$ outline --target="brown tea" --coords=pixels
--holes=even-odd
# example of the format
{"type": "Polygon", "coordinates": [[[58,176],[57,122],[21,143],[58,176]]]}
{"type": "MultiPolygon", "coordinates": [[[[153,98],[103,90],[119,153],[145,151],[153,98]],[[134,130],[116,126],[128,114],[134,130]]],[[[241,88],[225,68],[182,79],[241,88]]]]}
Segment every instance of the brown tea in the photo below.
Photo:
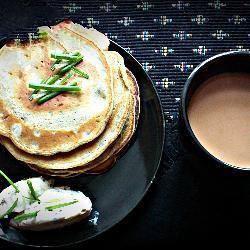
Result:
{"type": "Polygon", "coordinates": [[[228,73],[214,76],[199,86],[191,98],[188,108],[188,116],[191,127],[196,137],[204,148],[211,154],[222,161],[238,167],[250,168],[250,74],[238,73],[228,73]]]}

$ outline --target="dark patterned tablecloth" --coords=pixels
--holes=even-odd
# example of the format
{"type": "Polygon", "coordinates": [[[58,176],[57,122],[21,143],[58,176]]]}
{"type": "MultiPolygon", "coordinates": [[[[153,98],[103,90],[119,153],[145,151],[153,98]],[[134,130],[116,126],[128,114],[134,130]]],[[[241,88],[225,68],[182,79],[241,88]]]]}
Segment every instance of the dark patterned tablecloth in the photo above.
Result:
{"type": "MultiPolygon", "coordinates": [[[[248,237],[250,230],[243,230],[250,222],[248,199],[250,198],[249,188],[245,188],[239,192],[231,186],[214,179],[204,183],[183,156],[184,152],[178,129],[178,108],[181,92],[186,79],[193,69],[201,62],[207,58],[221,52],[233,50],[248,51],[250,35],[250,1],[213,0],[201,1],[188,0],[156,1],[87,1],[73,0],[69,1],[57,0],[48,1],[22,0],[0,2],[0,37],[6,36],[12,39],[34,38],[35,26],[52,24],[50,20],[57,21],[69,18],[88,27],[94,27],[122,46],[139,60],[152,79],[160,96],[164,111],[167,131],[166,144],[162,164],[155,182],[146,197],[135,211],[119,225],[98,239],[102,240],[116,240],[123,244],[147,242],[151,240],[198,239],[206,239],[238,237],[248,237]],[[34,15],[34,21],[30,21],[30,15],[34,15]]],[[[0,247],[5,243],[0,242],[0,247]]]]}

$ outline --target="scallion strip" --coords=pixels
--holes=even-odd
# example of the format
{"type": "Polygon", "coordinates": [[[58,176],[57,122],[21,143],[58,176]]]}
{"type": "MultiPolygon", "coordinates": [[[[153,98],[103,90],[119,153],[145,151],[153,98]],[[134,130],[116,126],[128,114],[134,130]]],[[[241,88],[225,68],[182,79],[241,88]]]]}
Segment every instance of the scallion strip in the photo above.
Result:
{"type": "Polygon", "coordinates": [[[55,65],[60,63],[61,61],[61,59],[58,59],[52,64],[50,69],[53,71],[55,70],[55,65]]]}
{"type": "Polygon", "coordinates": [[[75,65],[79,63],[82,59],[83,58],[79,57],[78,60],[77,60],[62,68],[59,72],[60,75],[62,75],[66,73],[72,69],[75,65]]]}
{"type": "Polygon", "coordinates": [[[39,31],[38,34],[38,38],[43,39],[48,37],[48,33],[44,31],[39,31]]]}
{"type": "MultiPolygon", "coordinates": [[[[57,92],[52,92],[47,94],[43,96],[37,100],[37,104],[42,104],[52,99],[62,93],[63,92],[59,92],[59,91],[57,92]]],[[[78,84],[75,82],[70,84],[68,85],[70,86],[75,86],[78,84]]]]}
{"type": "Polygon", "coordinates": [[[29,86],[30,88],[37,89],[42,89],[52,91],[72,91],[77,92],[81,91],[81,88],[78,86],[74,86],[58,85],[52,85],[40,84],[30,83],[29,86]]]}
{"type": "Polygon", "coordinates": [[[35,218],[37,216],[38,212],[39,211],[35,211],[35,212],[21,214],[16,216],[15,218],[14,216],[14,221],[16,222],[20,222],[24,220],[30,219],[31,218],[35,218]]]}
{"type": "MultiPolygon", "coordinates": [[[[46,84],[51,85],[55,83],[60,77],[59,75],[56,75],[52,76],[42,80],[41,83],[42,84],[46,84]]],[[[39,91],[39,89],[35,89],[30,96],[29,99],[31,101],[33,100],[35,93],[36,95],[39,91]]]]}
{"type": "Polygon", "coordinates": [[[0,175],[2,175],[7,181],[16,191],[18,194],[20,191],[11,179],[1,170],[0,171],[0,175]]]}
{"type": "MultiPolygon", "coordinates": [[[[50,69],[53,71],[55,70],[56,66],[56,64],[58,64],[63,60],[61,59],[57,59],[52,65],[50,69]]],[[[74,56],[80,56],[80,53],[79,52],[75,52],[71,54],[74,56]]],[[[68,54],[66,51],[63,53],[68,54]]]]}
{"type": "Polygon", "coordinates": [[[76,200],[75,201],[64,203],[51,206],[46,207],[47,210],[52,211],[56,209],[57,209],[67,206],[74,204],[80,201],[76,200]]]}
{"type": "Polygon", "coordinates": [[[87,79],[89,79],[89,75],[86,73],[75,67],[74,67],[71,69],[79,75],[87,79]]]}
{"type": "MultiPolygon", "coordinates": [[[[29,97],[29,100],[32,101],[34,97],[34,95],[38,93],[40,91],[38,90],[34,90],[29,97]]],[[[42,84],[46,84],[46,82],[52,77],[47,77],[47,78],[42,80],[41,83],[42,84]]]]}
{"type": "Polygon", "coordinates": [[[0,215],[0,220],[5,218],[5,216],[7,216],[12,213],[14,209],[15,209],[17,205],[18,199],[15,200],[15,201],[9,209],[2,215],[0,215]]]}
{"type": "Polygon", "coordinates": [[[67,81],[68,80],[74,75],[72,73],[68,73],[65,77],[66,78],[64,78],[57,84],[60,85],[64,85],[67,81]]]}
{"type": "Polygon", "coordinates": [[[50,77],[48,81],[47,80],[45,84],[51,85],[55,83],[60,77],[60,75],[55,75],[51,77],[50,77]]]}
{"type": "Polygon", "coordinates": [[[51,58],[63,60],[68,60],[75,61],[79,59],[80,58],[82,58],[82,56],[79,56],[67,54],[61,54],[51,53],[51,58]]]}
{"type": "Polygon", "coordinates": [[[31,180],[27,180],[27,184],[30,190],[31,195],[35,201],[36,200],[39,201],[39,199],[37,193],[36,193],[32,184],[31,180]]]}

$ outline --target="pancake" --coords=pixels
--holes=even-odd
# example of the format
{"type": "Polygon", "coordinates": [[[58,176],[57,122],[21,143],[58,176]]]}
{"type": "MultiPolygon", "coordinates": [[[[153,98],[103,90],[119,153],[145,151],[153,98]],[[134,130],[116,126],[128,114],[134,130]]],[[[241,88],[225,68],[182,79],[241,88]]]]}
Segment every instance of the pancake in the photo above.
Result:
{"type": "MultiPolygon", "coordinates": [[[[15,158],[26,163],[31,168],[40,173],[52,176],[56,176],[66,178],[73,177],[83,173],[92,174],[99,174],[104,172],[111,168],[119,157],[127,148],[136,128],[139,117],[140,109],[140,102],[139,89],[135,78],[131,72],[125,67],[123,57],[118,53],[114,51],[108,51],[109,43],[109,39],[101,33],[93,29],[88,29],[81,26],[70,21],[65,21],[50,28],[45,26],[38,28],[40,32],[48,32],[48,39],[40,43],[54,43],[62,51],[68,50],[69,52],[78,51],[84,56],[84,60],[79,66],[93,78],[92,85],[94,80],[98,81],[101,76],[107,80],[110,77],[109,81],[106,86],[110,92],[109,110],[103,118],[99,117],[98,123],[103,123],[103,127],[99,131],[95,130],[95,137],[88,141],[81,142],[71,148],[67,146],[68,150],[53,151],[48,153],[49,149],[41,151],[43,153],[31,153],[18,145],[9,135],[8,129],[1,135],[0,141],[15,158]],[[91,62],[87,58],[91,58],[91,62]],[[92,63],[92,66],[87,65],[92,63]],[[98,61],[97,59],[104,59],[98,61]]],[[[105,101],[109,99],[101,89],[97,91],[101,97],[104,93],[105,101]]],[[[56,143],[59,138],[56,135],[53,139],[54,132],[50,140],[56,143]]],[[[96,101],[92,99],[92,105],[91,109],[95,110],[96,101]]],[[[78,112],[80,117],[86,114],[78,112]]],[[[85,140],[90,133],[85,134],[85,140]]],[[[73,95],[68,93],[67,98],[73,95]]],[[[47,48],[49,56],[51,52],[47,48]]],[[[0,110],[0,119],[1,121],[1,108],[0,110]]],[[[66,117],[64,123],[68,122],[66,117]]],[[[41,138],[46,140],[42,134],[41,138]]],[[[97,120],[92,120],[92,122],[97,122],[97,120]]],[[[74,130],[75,134],[79,130],[74,130]]],[[[36,40],[34,44],[39,43],[36,40]]],[[[76,99],[75,103],[79,102],[76,99]]],[[[87,85],[89,83],[83,82],[87,85]]],[[[4,113],[2,117],[5,118],[4,113]]]]}
{"type": "Polygon", "coordinates": [[[126,120],[128,115],[127,113],[130,103],[131,90],[127,88],[123,78],[119,70],[119,63],[116,59],[116,57],[112,57],[113,53],[106,52],[106,56],[109,56],[109,61],[113,63],[114,89],[114,108],[111,117],[108,122],[105,131],[96,139],[90,143],[81,146],[69,152],[65,153],[60,153],[53,155],[49,157],[36,155],[27,153],[23,151],[14,145],[8,138],[4,137],[0,138],[1,142],[14,157],[19,160],[25,162],[29,164],[34,164],[41,168],[52,170],[63,170],[86,165],[93,161],[103,153],[117,138],[121,132],[126,120]]]}
{"type": "Polygon", "coordinates": [[[112,81],[110,68],[102,51],[91,41],[78,35],[72,31],[63,29],[60,34],[64,36],[65,42],[61,44],[51,38],[44,40],[39,40],[17,46],[13,43],[4,46],[0,51],[0,63],[1,67],[0,78],[0,134],[10,138],[10,139],[17,147],[26,152],[39,155],[52,155],[61,152],[67,152],[72,150],[83,144],[90,142],[97,138],[104,130],[113,110],[112,103],[112,81]],[[41,105],[37,105],[34,101],[30,102],[28,98],[32,90],[28,88],[28,83],[33,82],[40,82],[50,74],[50,56],[51,52],[61,52],[66,49],[70,51],[73,48],[84,55],[84,60],[78,67],[90,75],[90,79],[85,79],[76,75],[72,80],[77,81],[82,90],[80,94],[64,93],[41,105]]]}
{"type": "MultiPolygon", "coordinates": [[[[107,36],[93,28],[86,28],[79,24],[75,23],[74,23],[70,20],[66,20],[52,27],[52,29],[58,29],[56,28],[66,27],[76,33],[92,41],[97,46],[101,49],[107,51],[110,44],[110,42],[107,36]]],[[[38,28],[38,30],[42,32],[51,32],[50,28],[47,26],[43,26],[38,28]]]]}
{"type": "Polygon", "coordinates": [[[111,161],[106,160],[106,161],[97,166],[90,170],[85,172],[85,173],[92,174],[99,174],[105,172],[112,167],[122,152],[126,150],[132,137],[135,132],[138,123],[140,111],[140,104],[139,87],[137,83],[136,79],[132,73],[132,72],[127,69],[127,71],[128,77],[130,81],[133,81],[133,90],[132,90],[134,94],[134,107],[131,112],[130,110],[129,116],[119,137],[114,144],[109,153],[111,159],[113,154],[113,160],[111,161]]]}
{"type": "Polygon", "coordinates": [[[134,94],[130,96],[131,98],[130,106],[128,111],[129,115],[121,133],[114,143],[99,157],[92,162],[85,166],[82,166],[68,170],[51,170],[39,168],[39,167],[34,165],[30,165],[31,168],[43,174],[46,174],[52,176],[57,176],[67,178],[76,176],[83,173],[94,174],[99,174],[105,172],[113,166],[120,155],[120,152],[125,150],[135,131],[138,122],[140,110],[140,104],[139,89],[135,78],[132,73],[128,70],[126,70],[127,73],[126,78],[128,81],[127,85],[130,86],[130,92],[134,94]]]}
{"type": "Polygon", "coordinates": [[[38,172],[51,176],[55,176],[63,178],[70,178],[75,177],[83,173],[88,174],[102,174],[106,172],[113,167],[116,162],[121,155],[128,147],[131,139],[135,131],[139,119],[140,109],[140,104],[139,89],[135,79],[130,71],[128,73],[135,81],[135,89],[139,92],[135,97],[135,104],[134,111],[131,111],[127,120],[124,126],[123,130],[117,140],[98,158],[92,163],[90,163],[91,167],[90,169],[86,168],[86,167],[80,170],[73,169],[68,171],[60,171],[52,172],[32,166],[29,166],[38,172]]]}

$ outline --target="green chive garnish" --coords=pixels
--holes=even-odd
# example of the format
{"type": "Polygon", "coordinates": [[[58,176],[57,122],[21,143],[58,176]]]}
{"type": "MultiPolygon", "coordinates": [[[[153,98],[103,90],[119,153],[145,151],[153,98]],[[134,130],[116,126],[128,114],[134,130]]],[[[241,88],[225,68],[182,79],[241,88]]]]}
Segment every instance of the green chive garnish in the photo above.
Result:
{"type": "Polygon", "coordinates": [[[60,77],[59,75],[55,75],[51,77],[50,77],[48,81],[47,80],[45,84],[51,85],[55,83],[60,77]]]}
{"type": "MultiPolygon", "coordinates": [[[[34,95],[38,93],[40,91],[38,90],[34,90],[29,97],[29,100],[32,101],[34,97],[34,95]]],[[[46,83],[50,78],[51,77],[47,77],[47,78],[42,80],[41,83],[42,84],[46,84],[46,83]]]]}
{"type": "Polygon", "coordinates": [[[58,85],[52,85],[40,84],[30,83],[29,86],[30,88],[37,89],[42,89],[52,91],[72,91],[77,92],[81,91],[81,88],[78,86],[74,86],[58,85]]]}
{"type": "Polygon", "coordinates": [[[81,56],[80,52],[76,51],[72,53],[72,55],[77,56],[81,56]]]}
{"type": "MultiPolygon", "coordinates": [[[[55,83],[60,77],[59,75],[55,75],[51,77],[49,77],[47,78],[42,80],[41,83],[42,84],[46,84],[51,85],[55,83]]],[[[34,97],[34,95],[38,93],[39,91],[39,89],[37,89],[33,91],[29,98],[30,101],[32,101],[34,97]]]]}
{"type": "Polygon", "coordinates": [[[35,201],[36,200],[39,201],[39,199],[37,193],[36,193],[32,184],[31,180],[27,180],[27,184],[30,190],[31,195],[35,201]]]}
{"type": "Polygon", "coordinates": [[[71,69],[79,75],[87,79],[89,79],[89,75],[86,73],[75,67],[74,67],[71,69]]]}
{"type": "Polygon", "coordinates": [[[48,33],[44,31],[39,31],[38,34],[38,38],[43,39],[47,38],[48,37],[48,33]]]}
{"type": "MultiPolygon", "coordinates": [[[[53,71],[55,70],[55,65],[60,63],[62,60],[61,59],[57,59],[52,65],[50,69],[53,71]]],[[[67,51],[64,51],[64,53],[67,53],[67,51]]]]}
{"type": "Polygon", "coordinates": [[[64,78],[57,84],[60,85],[64,85],[67,81],[68,80],[74,75],[72,73],[68,73],[65,77],[66,78],[64,78]]]}
{"type": "MultiPolygon", "coordinates": [[[[52,64],[51,69],[53,72],[55,69],[57,64],[59,64],[62,60],[63,59],[58,59],[52,64]]],[[[79,56],[82,55],[78,52],[75,52],[71,55],[74,56],[79,56]]],[[[68,54],[66,51],[63,53],[68,54]]]]}
{"type": "Polygon", "coordinates": [[[18,214],[15,218],[14,216],[14,221],[16,222],[20,222],[24,220],[30,219],[31,218],[35,218],[37,216],[38,212],[38,211],[29,213],[24,214],[26,213],[19,215],[18,214]]]}
{"type": "Polygon", "coordinates": [[[70,64],[62,68],[59,72],[60,75],[62,75],[66,73],[72,69],[75,65],[79,63],[82,59],[83,58],[79,57],[78,60],[75,61],[70,63],[70,64]]]}
{"type": "Polygon", "coordinates": [[[67,206],[74,204],[78,202],[78,200],[76,200],[71,202],[59,204],[51,206],[46,207],[47,210],[52,211],[56,209],[57,209],[67,206]]]}
{"type": "Polygon", "coordinates": [[[52,65],[50,69],[53,71],[55,70],[55,65],[60,63],[61,61],[61,59],[57,59],[52,65]]]}
{"type": "Polygon", "coordinates": [[[18,199],[15,200],[15,201],[9,209],[2,215],[0,215],[0,220],[5,218],[5,216],[7,216],[12,213],[14,209],[15,209],[17,205],[18,199]]]}
{"type": "MultiPolygon", "coordinates": [[[[60,92],[58,91],[56,92],[52,92],[45,95],[38,99],[37,103],[40,104],[42,104],[48,101],[62,93],[60,90],[60,92]]],[[[78,83],[74,82],[70,84],[68,85],[70,86],[77,86],[77,84],[78,83]]]]}
{"type": "Polygon", "coordinates": [[[79,56],[67,54],[61,54],[51,53],[51,58],[62,60],[70,60],[75,61],[79,59],[80,58],[82,58],[82,55],[81,57],[79,56]]]}
{"type": "Polygon", "coordinates": [[[0,170],[0,175],[2,175],[7,181],[16,191],[18,194],[20,191],[14,183],[4,172],[0,170]]]}
{"type": "MultiPolygon", "coordinates": [[[[47,77],[47,78],[42,80],[41,83],[42,84],[46,84],[51,85],[55,83],[60,77],[59,75],[55,75],[51,77],[47,77]]],[[[35,93],[36,95],[39,91],[39,89],[35,89],[30,96],[29,99],[31,101],[33,100],[35,93]]]]}

